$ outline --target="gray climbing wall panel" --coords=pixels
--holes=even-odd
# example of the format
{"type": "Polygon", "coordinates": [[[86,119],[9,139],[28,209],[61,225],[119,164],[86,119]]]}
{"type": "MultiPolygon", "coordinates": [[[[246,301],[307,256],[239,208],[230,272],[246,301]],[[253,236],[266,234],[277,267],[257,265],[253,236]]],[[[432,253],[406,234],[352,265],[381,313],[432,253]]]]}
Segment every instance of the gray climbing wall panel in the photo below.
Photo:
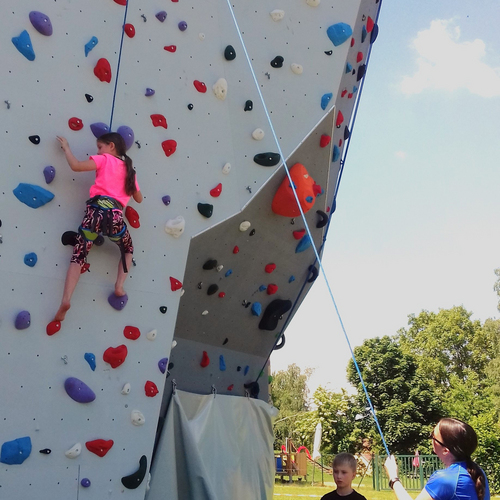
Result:
{"type": "MultiPolygon", "coordinates": [[[[303,163],[324,192],[307,215],[316,247],[321,243],[324,229],[315,229],[316,209],[327,211],[332,202],[345,135],[359,87],[358,74],[370,47],[371,20],[376,19],[379,5],[376,0],[269,2],[265,0],[235,2],[236,27],[226,0],[163,2],[148,0],[129,0],[128,7],[112,0],[23,0],[3,0],[0,10],[0,90],[0,143],[3,159],[0,171],[0,330],[3,338],[0,353],[0,445],[5,444],[0,465],[0,496],[13,500],[31,498],[35,489],[40,499],[145,498],[146,479],[135,489],[126,489],[120,479],[136,471],[143,454],[150,465],[159,417],[168,401],[169,385],[157,362],[169,356],[175,329],[176,342],[170,374],[184,390],[207,393],[214,384],[219,392],[243,395],[243,383],[256,379],[278,333],[257,329],[258,320],[242,302],[261,302],[263,310],[274,297],[300,302],[305,294],[298,295],[314,258],[310,249],[295,255],[293,230],[303,227],[301,221],[274,215],[269,205],[284,176],[283,166],[263,167],[253,161],[254,154],[278,151],[245,54],[246,49],[287,164],[303,163]],[[71,250],[60,243],[62,232],[78,228],[94,173],[74,173],[68,166],[54,136],[65,135],[79,160],[97,152],[90,124],[132,127],[136,139],[130,151],[145,199],[141,205],[130,202],[140,215],[140,229],[131,229],[137,266],[131,269],[125,286],[130,300],[123,311],[112,310],[106,301],[113,288],[119,252],[109,241],[89,254],[90,272],[83,274],[60,332],[48,337],[45,326],[52,320],[59,303],[71,250]],[[49,189],[54,199],[36,210],[19,201],[12,192],[22,182],[49,189]],[[97,394],[94,401],[83,404],[69,398],[63,386],[69,376],[82,380],[97,394]],[[102,359],[104,351],[124,344],[129,354],[122,365],[114,369],[102,359]],[[336,47],[326,34],[329,26],[346,23],[354,32],[336,47]],[[180,216],[185,219],[185,232],[177,239],[163,232],[166,221],[180,216]],[[18,460],[14,440],[29,437],[33,450],[22,450],[23,464],[9,464],[9,449],[18,460]],[[98,439],[115,442],[102,458],[86,449],[85,443],[98,439]],[[104,58],[111,69],[110,83],[97,79],[95,67],[104,58]],[[53,33],[41,34],[48,22],[30,23],[32,10],[50,17],[53,33]],[[31,324],[24,330],[15,329],[16,316],[23,310],[30,312],[31,324]],[[211,89],[220,78],[227,80],[227,98],[219,100],[211,89]],[[135,341],[122,335],[127,325],[138,327],[142,335],[135,341]],[[213,205],[213,216],[207,219],[197,211],[198,202],[213,205]],[[202,270],[204,261],[216,258],[223,270],[202,270]],[[48,166],[55,167],[55,180],[47,185],[42,171],[48,166]],[[132,425],[132,410],[139,410],[145,417],[144,425],[132,425]],[[80,442],[82,454],[70,459],[64,453],[80,442]],[[164,115],[168,127],[154,126],[151,115],[164,115]],[[176,141],[176,151],[167,156],[162,145],[166,141],[176,141]],[[23,257],[33,251],[38,258],[33,268],[25,264],[23,257]],[[223,55],[228,44],[233,46],[237,58],[228,61],[223,55]],[[271,283],[279,287],[273,296],[257,288],[271,283]],[[160,392],[149,398],[144,387],[149,380],[160,392]],[[134,25],[135,36],[121,35],[124,23],[134,25]],[[184,283],[184,291],[171,289],[170,276],[184,283]],[[199,366],[203,351],[207,351],[212,362],[205,368],[199,366]],[[83,356],[92,352],[97,360],[94,372],[83,356]],[[245,232],[239,232],[239,223],[247,218],[253,225],[245,232]],[[269,14],[283,8],[283,19],[275,21],[269,14]],[[270,64],[278,55],[285,59],[280,69],[270,64]],[[74,117],[83,128],[73,131],[68,122],[74,117]],[[213,197],[209,191],[222,183],[221,196],[213,197]],[[331,136],[331,143],[320,148],[321,135],[331,136]],[[220,290],[208,297],[208,285],[217,284],[220,290]],[[259,141],[251,136],[258,127],[265,133],[259,141]],[[263,267],[274,262],[277,268],[269,275],[263,267]],[[193,82],[203,82],[207,92],[199,92],[193,82]],[[155,16],[164,9],[168,15],[163,22],[155,16]],[[332,99],[322,107],[322,96],[331,93],[332,99]],[[219,356],[223,354],[226,370],[220,371],[219,356]],[[248,99],[254,103],[251,111],[243,110],[248,99]],[[167,207],[161,199],[168,194],[172,200],[167,207]],[[80,485],[83,478],[91,479],[90,487],[80,485]],[[130,393],[121,394],[126,383],[130,383],[130,393]],[[362,42],[363,26],[369,32],[362,42]]],[[[263,383],[260,397],[266,399],[267,389],[263,383]]]]}

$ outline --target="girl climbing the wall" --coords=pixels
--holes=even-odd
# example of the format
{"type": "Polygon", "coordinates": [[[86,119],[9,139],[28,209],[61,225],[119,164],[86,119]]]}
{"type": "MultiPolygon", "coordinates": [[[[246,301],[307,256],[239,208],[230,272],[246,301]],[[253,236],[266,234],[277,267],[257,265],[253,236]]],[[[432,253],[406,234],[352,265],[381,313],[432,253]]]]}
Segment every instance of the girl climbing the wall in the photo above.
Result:
{"type": "Polygon", "coordinates": [[[84,161],[80,161],[75,158],[66,139],[62,137],[57,137],[65,154],[67,162],[72,170],[76,172],[96,171],[95,183],[90,188],[90,198],[87,202],[84,218],[74,239],[74,248],[66,278],[61,304],[53,320],[47,327],[47,333],[52,334],[59,330],[60,325],[71,305],[71,298],[79,279],[81,273],[88,269],[87,255],[95,242],[102,238],[101,234],[107,236],[119,246],[121,253],[114,293],[109,296],[108,300],[111,306],[118,310],[123,309],[128,299],[123,287],[128,270],[132,262],[133,247],[131,237],[123,218],[123,210],[132,196],[137,203],[142,203],[143,198],[136,177],[131,158],[127,156],[125,142],[119,133],[107,133],[97,138],[97,154],[84,161]]]}

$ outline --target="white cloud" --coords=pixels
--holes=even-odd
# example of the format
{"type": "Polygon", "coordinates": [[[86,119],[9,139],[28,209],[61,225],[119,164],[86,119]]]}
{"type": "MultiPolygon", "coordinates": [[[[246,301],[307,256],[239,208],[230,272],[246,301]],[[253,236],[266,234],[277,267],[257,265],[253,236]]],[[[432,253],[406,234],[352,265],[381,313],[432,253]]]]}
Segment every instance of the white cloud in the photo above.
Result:
{"type": "Polygon", "coordinates": [[[500,72],[498,68],[492,68],[482,61],[486,53],[485,43],[479,39],[469,42],[460,41],[460,27],[452,20],[435,20],[431,22],[430,28],[419,32],[411,45],[416,51],[418,55],[417,62],[418,69],[413,76],[404,76],[400,88],[403,93],[408,95],[420,93],[426,89],[452,91],[460,89],[466,89],[473,94],[483,97],[493,97],[500,96],[500,72]]]}
{"type": "Polygon", "coordinates": [[[407,156],[407,153],[404,151],[396,151],[394,154],[395,157],[402,160],[405,160],[407,156]]]}

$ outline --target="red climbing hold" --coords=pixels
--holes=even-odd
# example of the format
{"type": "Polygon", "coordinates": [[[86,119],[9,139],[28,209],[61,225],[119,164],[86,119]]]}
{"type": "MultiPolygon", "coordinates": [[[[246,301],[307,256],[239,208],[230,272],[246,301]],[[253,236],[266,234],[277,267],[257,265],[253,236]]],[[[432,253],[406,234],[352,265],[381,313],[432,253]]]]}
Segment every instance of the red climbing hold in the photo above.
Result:
{"type": "Polygon", "coordinates": [[[227,389],[228,391],[232,391],[233,387],[234,389],[234,384],[232,384],[228,386],[227,389]]]}
{"type": "Polygon", "coordinates": [[[121,345],[115,348],[110,347],[105,351],[103,355],[103,359],[106,363],[110,364],[112,368],[116,368],[120,366],[125,360],[127,356],[128,352],[126,345],[121,345]]]}
{"type": "Polygon", "coordinates": [[[171,290],[174,291],[176,291],[182,288],[182,283],[178,280],[176,278],[170,277],[171,290]]]}
{"type": "Polygon", "coordinates": [[[374,26],[374,22],[372,18],[369,16],[368,16],[366,24],[366,29],[368,33],[372,32],[374,26]]]}
{"type": "Polygon", "coordinates": [[[268,295],[272,295],[276,293],[278,289],[278,286],[275,284],[269,284],[267,287],[267,293],[268,295]]]}
{"type": "Polygon", "coordinates": [[[84,263],[81,267],[80,273],[82,274],[88,271],[90,267],[90,264],[88,263],[84,263]]]}
{"type": "Polygon", "coordinates": [[[210,191],[210,195],[213,197],[219,197],[221,193],[222,189],[222,185],[220,182],[216,187],[211,190],[210,191]]]}
{"type": "Polygon", "coordinates": [[[100,81],[110,83],[111,79],[111,68],[109,62],[104,58],[100,58],[94,68],[94,74],[100,81]]]}
{"type": "Polygon", "coordinates": [[[206,85],[202,82],[197,80],[196,79],[193,83],[197,91],[201,93],[206,93],[207,89],[206,85]]]}
{"type": "Polygon", "coordinates": [[[140,228],[139,215],[135,209],[130,206],[127,206],[125,210],[125,215],[130,225],[134,228],[140,228]]]}
{"type": "Polygon", "coordinates": [[[86,442],[86,448],[91,452],[95,454],[100,457],[104,457],[108,452],[114,444],[113,440],[96,439],[96,440],[86,442]]]}
{"type": "Polygon", "coordinates": [[[353,97],[353,93],[349,93],[348,95],[348,99],[351,99],[353,97]]]}
{"type": "Polygon", "coordinates": [[[226,292],[221,292],[218,294],[219,298],[224,298],[226,294],[224,293],[226,292]]]}
{"type": "Polygon", "coordinates": [[[341,124],[343,123],[344,119],[342,112],[339,110],[337,115],[336,122],[336,127],[339,128],[340,128],[341,124]]]}
{"type": "Polygon", "coordinates": [[[338,144],[339,148],[342,146],[343,140],[341,139],[339,139],[339,143],[338,144]]]}
{"type": "Polygon", "coordinates": [[[69,128],[74,131],[78,131],[82,129],[84,125],[81,119],[76,117],[73,117],[68,120],[68,122],[69,128]]]}
{"type": "Polygon", "coordinates": [[[322,193],[322,189],[321,186],[315,183],[312,188],[315,195],[316,196],[320,195],[322,193]]]}
{"type": "Polygon", "coordinates": [[[353,38],[351,38],[350,46],[353,47],[355,43],[355,39],[353,38]]]}
{"type": "Polygon", "coordinates": [[[331,137],[327,135],[323,134],[320,139],[320,147],[323,148],[327,146],[330,142],[331,141],[331,137]]]}
{"type": "Polygon", "coordinates": [[[293,236],[296,240],[300,240],[304,236],[306,231],[305,229],[303,229],[299,230],[293,231],[293,236]]]}
{"type": "Polygon", "coordinates": [[[272,263],[271,263],[265,266],[265,272],[270,274],[271,273],[276,269],[276,264],[272,263]]]}
{"type": "Polygon", "coordinates": [[[358,63],[362,61],[363,57],[363,53],[359,51],[357,54],[356,60],[358,63]]]}
{"type": "Polygon", "coordinates": [[[233,254],[235,254],[239,253],[239,247],[237,246],[236,245],[233,249],[233,254]]]}
{"type": "Polygon", "coordinates": [[[162,127],[166,129],[167,129],[167,122],[165,116],[161,114],[153,114],[149,116],[151,119],[154,127],[162,127]]]}
{"type": "Polygon", "coordinates": [[[203,351],[202,359],[200,363],[200,366],[204,368],[208,366],[210,362],[210,360],[207,352],[205,351],[203,351]]]}
{"type": "Polygon", "coordinates": [[[177,47],[175,46],[177,45],[170,45],[168,46],[164,46],[164,50],[168,51],[172,53],[176,52],[177,47]]]}
{"type": "Polygon", "coordinates": [[[133,38],[135,35],[135,28],[132,24],[128,23],[124,25],[124,30],[126,34],[129,38],[133,38]]]}
{"type": "Polygon", "coordinates": [[[162,147],[166,156],[168,157],[172,155],[176,151],[177,143],[175,140],[167,140],[162,142],[162,147]]]}
{"type": "Polygon", "coordinates": [[[159,392],[159,391],[155,383],[151,381],[147,381],[145,385],[145,393],[147,397],[155,397],[159,392]]]}
{"type": "Polygon", "coordinates": [[[133,340],[137,340],[140,336],[141,335],[140,331],[137,327],[131,326],[126,326],[123,331],[123,335],[128,339],[133,340]]]}
{"type": "Polygon", "coordinates": [[[341,93],[341,97],[343,98],[346,94],[347,93],[347,89],[344,89],[341,93]]]}
{"type": "Polygon", "coordinates": [[[47,335],[51,336],[58,332],[59,331],[61,327],[61,323],[58,321],[56,321],[54,320],[47,325],[46,330],[47,335]]]}

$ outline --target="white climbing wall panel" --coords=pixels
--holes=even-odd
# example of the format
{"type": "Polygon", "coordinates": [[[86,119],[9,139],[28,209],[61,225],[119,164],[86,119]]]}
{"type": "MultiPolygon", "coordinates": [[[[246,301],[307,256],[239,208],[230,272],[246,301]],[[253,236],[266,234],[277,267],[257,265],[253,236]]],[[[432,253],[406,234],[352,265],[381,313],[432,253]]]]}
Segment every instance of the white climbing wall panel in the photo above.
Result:
{"type": "MultiPolygon", "coordinates": [[[[128,6],[119,0],[2,0],[0,7],[0,145],[3,157],[0,172],[0,446],[0,498],[53,500],[126,498],[144,499],[146,479],[135,489],[125,488],[120,479],[138,471],[141,457],[146,457],[149,471],[166,377],[157,364],[170,353],[182,290],[172,290],[169,277],[184,281],[191,239],[241,212],[269,182],[280,166],[263,167],[252,160],[257,153],[279,152],[253,77],[262,92],[285,159],[309,136],[309,156],[315,131],[329,112],[336,127],[326,156],[319,143],[317,156],[324,165],[323,209],[331,206],[346,131],[360,84],[357,77],[368,53],[379,6],[378,0],[242,0],[234,3],[235,24],[227,0],[129,0],[128,6]],[[113,288],[120,252],[109,241],[89,254],[90,272],[83,274],[73,297],[72,306],[59,332],[50,337],[45,332],[59,305],[71,249],[61,244],[60,235],[79,226],[94,173],[72,173],[54,136],[65,135],[79,160],[97,152],[90,124],[131,127],[136,137],[130,151],[145,200],[141,205],[130,202],[140,215],[140,229],[131,229],[137,265],[131,269],[125,286],[129,299],[126,309],[117,313],[106,301],[113,288]],[[40,208],[30,208],[12,193],[21,182],[44,188],[55,196],[40,208]],[[69,376],[82,380],[96,393],[95,401],[80,404],[67,396],[64,385],[69,376]],[[114,369],[102,359],[105,350],[125,344],[128,354],[123,364],[114,369]],[[344,22],[354,32],[335,47],[327,33],[327,28],[344,22]],[[166,221],[180,216],[186,220],[185,232],[178,240],[163,232],[166,221]],[[54,32],[41,34],[29,16],[34,10],[49,18],[54,32]],[[85,443],[100,439],[114,443],[103,458],[88,450],[85,443]],[[111,82],[100,81],[93,70],[100,59],[109,61],[111,82]],[[222,78],[227,82],[227,98],[218,100],[211,88],[222,78]],[[28,311],[32,320],[26,329],[17,329],[14,322],[21,311],[28,311]],[[142,332],[137,340],[126,339],[122,333],[129,324],[142,332]],[[214,206],[210,219],[197,211],[198,202],[214,206]],[[55,167],[55,179],[47,185],[42,171],[48,166],[55,167]],[[154,126],[152,114],[163,114],[169,127],[154,126]],[[132,425],[133,409],[144,414],[144,425],[132,425]],[[82,453],[70,459],[64,453],[80,442],[82,453]],[[175,140],[176,150],[168,157],[161,145],[175,140]],[[228,44],[233,47],[237,58],[228,61],[223,55],[228,44]],[[122,35],[124,24],[133,24],[135,36],[122,35]],[[28,267],[23,258],[35,252],[37,264],[28,267]],[[87,353],[95,354],[95,372],[83,356],[87,353]],[[76,118],[84,127],[72,131],[68,121],[76,118]],[[274,21],[269,12],[283,9],[283,19],[274,21]],[[252,132],[259,127],[264,133],[262,140],[252,139],[252,132]],[[221,182],[222,194],[214,198],[209,192],[221,182]],[[158,395],[144,390],[147,382],[157,387],[158,395]],[[270,65],[279,56],[285,60],[280,68],[270,65]],[[18,444],[31,443],[31,453],[25,448],[15,451],[18,444]],[[130,394],[121,394],[124,384],[130,383],[130,394]],[[158,333],[152,341],[146,337],[154,329],[158,333]],[[252,64],[247,61],[239,30],[252,64]],[[172,199],[168,206],[161,201],[167,195],[172,199]],[[243,110],[250,99],[254,109],[243,110]]],[[[192,376],[193,363],[199,366],[203,342],[185,343],[174,375],[182,382],[192,376]]],[[[249,370],[256,377],[260,369],[258,354],[249,370]]],[[[238,357],[246,352],[250,360],[259,349],[241,348],[238,357]]],[[[186,289],[185,306],[198,298],[186,289]]],[[[255,244],[264,256],[268,241],[255,244]]],[[[233,346],[224,351],[229,367],[233,346]]],[[[299,276],[307,278],[307,261],[299,276]]],[[[202,392],[203,383],[190,384],[202,392]]],[[[218,321],[209,315],[203,321],[218,321]]],[[[208,346],[219,342],[207,339],[208,346]]]]}

